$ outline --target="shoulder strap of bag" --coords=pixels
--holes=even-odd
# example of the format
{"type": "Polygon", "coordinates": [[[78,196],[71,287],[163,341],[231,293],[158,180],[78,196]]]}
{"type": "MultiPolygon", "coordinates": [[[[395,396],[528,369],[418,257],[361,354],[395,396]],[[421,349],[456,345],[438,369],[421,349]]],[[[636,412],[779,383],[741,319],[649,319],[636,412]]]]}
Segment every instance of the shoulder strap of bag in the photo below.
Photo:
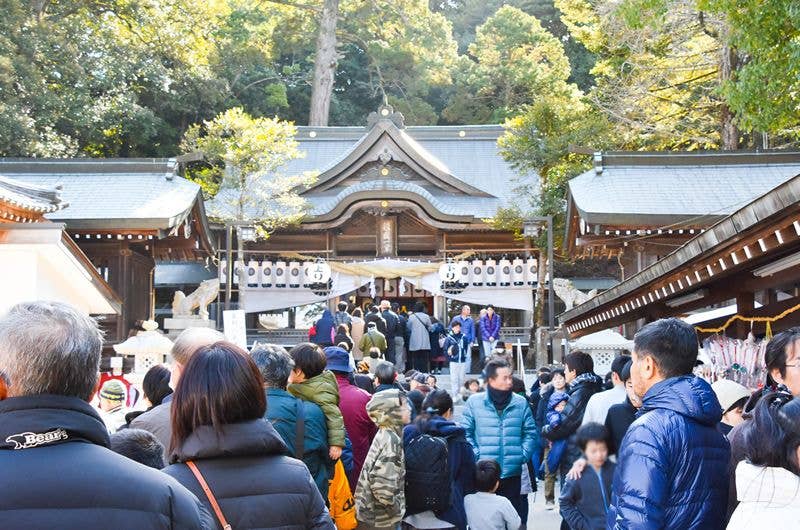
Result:
{"type": "Polygon", "coordinates": [[[196,465],[193,461],[185,461],[186,464],[194,475],[208,499],[215,513],[218,520],[222,526],[223,530],[232,530],[230,525],[227,521],[222,512],[213,493],[200,472],[196,465]]]}
{"type": "Polygon", "coordinates": [[[300,399],[296,399],[296,428],[295,451],[295,458],[302,461],[304,454],[304,436],[305,432],[304,417],[304,402],[300,399]]]}

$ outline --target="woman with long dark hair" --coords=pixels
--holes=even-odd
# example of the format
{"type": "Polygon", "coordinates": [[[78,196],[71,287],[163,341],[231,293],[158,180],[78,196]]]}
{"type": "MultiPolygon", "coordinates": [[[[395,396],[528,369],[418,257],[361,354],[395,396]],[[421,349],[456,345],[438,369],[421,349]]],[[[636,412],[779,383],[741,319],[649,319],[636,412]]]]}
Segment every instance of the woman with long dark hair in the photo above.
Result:
{"type": "Polygon", "coordinates": [[[787,393],[773,393],[763,396],[753,411],[751,420],[743,424],[741,434],[746,459],[736,465],[735,476],[739,503],[731,518],[727,528],[731,530],[759,528],[775,528],[795,524],[800,518],[800,401],[787,393]]]}
{"type": "MultiPolygon", "coordinates": [[[[433,390],[427,395],[422,404],[422,412],[413,423],[405,426],[403,434],[406,457],[406,522],[417,528],[442,528],[441,523],[445,522],[460,530],[464,530],[468,527],[464,506],[464,496],[474,492],[475,463],[473,449],[466,439],[464,429],[452,421],[453,413],[453,400],[446,390],[433,390]],[[450,484],[435,484],[434,481],[441,480],[443,474],[434,472],[437,467],[436,456],[445,452],[429,451],[415,451],[411,446],[418,443],[423,435],[445,440],[447,444],[447,453],[450,484]],[[414,499],[420,493],[422,498],[430,498],[435,495],[425,494],[426,489],[451,492],[450,505],[447,509],[433,511],[425,506],[419,506],[414,499]],[[421,474],[414,475],[413,468],[430,470],[431,483],[416,484],[415,480],[425,480],[425,476],[421,474]]],[[[421,443],[432,444],[429,440],[421,443]]]]}
{"type": "Polygon", "coordinates": [[[800,327],[793,327],[775,334],[766,347],[764,362],[767,373],[764,387],[752,394],[743,409],[743,417],[746,421],[734,427],[727,436],[729,440],[731,449],[731,463],[729,467],[729,472],[731,476],[728,503],[728,515],[730,516],[738,502],[737,483],[734,474],[739,462],[745,460],[745,450],[746,446],[742,435],[746,424],[751,420],[755,409],[763,397],[775,392],[792,396],[800,396],[800,327]]]}
{"type": "Polygon", "coordinates": [[[284,456],[287,449],[277,432],[264,418],[266,403],[261,374],[248,354],[233,344],[223,341],[200,349],[192,355],[183,372],[173,398],[171,409],[172,437],[170,451],[170,466],[164,470],[195,494],[224,528],[224,520],[234,528],[309,528],[330,530],[334,528],[324,502],[306,466],[300,461],[284,456]]]}

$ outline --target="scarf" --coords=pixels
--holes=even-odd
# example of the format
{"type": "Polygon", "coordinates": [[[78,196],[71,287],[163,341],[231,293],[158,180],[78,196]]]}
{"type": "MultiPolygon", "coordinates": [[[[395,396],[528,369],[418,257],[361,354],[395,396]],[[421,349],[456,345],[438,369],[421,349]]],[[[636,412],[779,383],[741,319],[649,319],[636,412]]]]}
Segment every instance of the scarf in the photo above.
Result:
{"type": "Polygon", "coordinates": [[[496,389],[489,385],[487,385],[487,392],[490,399],[498,412],[503,410],[507,407],[511,400],[512,394],[512,390],[503,391],[496,389]]]}
{"type": "Polygon", "coordinates": [[[579,375],[570,383],[570,388],[571,388],[580,383],[585,382],[596,382],[598,377],[592,372],[586,372],[579,375]]]}

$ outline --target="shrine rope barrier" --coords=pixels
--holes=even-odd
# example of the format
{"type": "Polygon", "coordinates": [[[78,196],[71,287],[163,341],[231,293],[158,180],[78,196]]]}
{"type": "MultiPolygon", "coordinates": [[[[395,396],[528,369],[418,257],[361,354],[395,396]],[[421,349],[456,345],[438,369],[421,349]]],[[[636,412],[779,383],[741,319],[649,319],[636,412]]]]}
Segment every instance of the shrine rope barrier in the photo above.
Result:
{"type": "Polygon", "coordinates": [[[784,318],[790,314],[800,310],[800,304],[798,304],[773,317],[747,317],[739,315],[738,314],[731,317],[721,326],[716,328],[704,328],[697,326],[695,328],[697,332],[704,333],[722,333],[732,324],[737,321],[743,321],[751,324],[756,323],[766,323],[766,336],[768,339],[772,337],[772,333],[771,324],[784,318]]]}

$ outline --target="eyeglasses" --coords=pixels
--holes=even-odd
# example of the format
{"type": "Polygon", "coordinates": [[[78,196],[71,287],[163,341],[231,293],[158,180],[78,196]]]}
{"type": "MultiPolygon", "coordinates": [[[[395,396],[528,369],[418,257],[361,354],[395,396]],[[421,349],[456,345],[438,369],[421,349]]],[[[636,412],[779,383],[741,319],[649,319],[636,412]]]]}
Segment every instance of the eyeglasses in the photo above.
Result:
{"type": "Polygon", "coordinates": [[[785,367],[788,368],[796,368],[800,367],[800,363],[796,363],[794,364],[786,364],[785,367]]]}

